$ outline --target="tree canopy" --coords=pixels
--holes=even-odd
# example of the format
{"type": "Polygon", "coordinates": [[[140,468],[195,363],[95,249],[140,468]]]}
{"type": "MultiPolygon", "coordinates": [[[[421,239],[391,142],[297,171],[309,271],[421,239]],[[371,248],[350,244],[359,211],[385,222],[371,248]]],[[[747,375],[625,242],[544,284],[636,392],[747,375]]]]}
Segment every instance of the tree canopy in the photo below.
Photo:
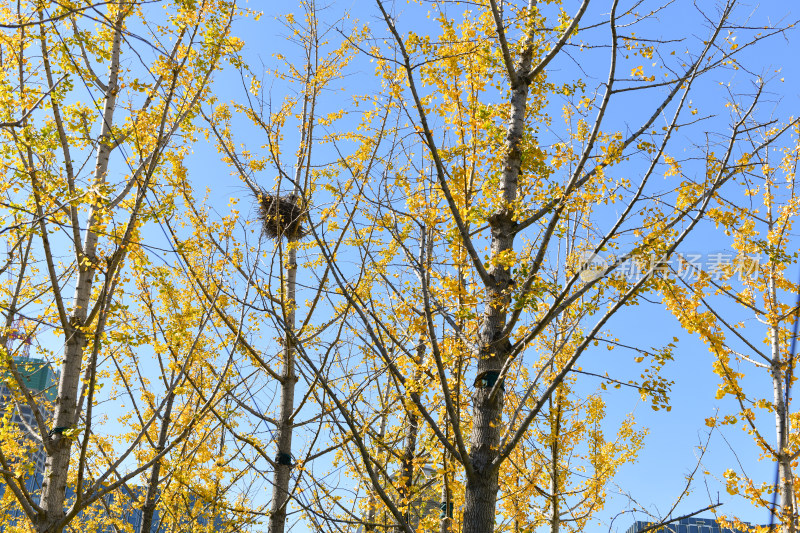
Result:
{"type": "Polygon", "coordinates": [[[0,285],[2,390],[0,428],[0,530],[17,531],[432,531],[465,533],[624,530],[636,519],[660,525],[704,512],[741,529],[769,520],[788,533],[797,529],[794,473],[800,453],[791,395],[795,377],[798,301],[795,175],[800,147],[791,90],[771,55],[796,39],[788,8],[746,6],[737,0],[701,4],[680,0],[585,0],[371,3],[356,7],[307,1],[267,8],[227,0],[19,1],[0,6],[0,236],[7,248],[0,285]],[[700,437],[696,461],[674,465],[681,489],[654,502],[620,480],[625,471],[647,479],[651,425],[676,423],[674,389],[698,370],[693,338],[707,344],[706,371],[718,379],[718,395],[691,400],[706,423],[677,430],[700,437]],[[637,332],[624,322],[646,312],[664,321],[637,332]]]}

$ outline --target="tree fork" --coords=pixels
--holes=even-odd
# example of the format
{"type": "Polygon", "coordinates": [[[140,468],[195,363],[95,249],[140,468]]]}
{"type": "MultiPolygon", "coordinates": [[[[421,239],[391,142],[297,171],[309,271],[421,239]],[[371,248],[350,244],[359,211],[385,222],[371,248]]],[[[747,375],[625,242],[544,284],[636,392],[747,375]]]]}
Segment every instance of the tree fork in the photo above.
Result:
{"type": "Polygon", "coordinates": [[[508,72],[513,84],[511,99],[511,114],[507,128],[502,178],[500,185],[500,204],[488,219],[491,230],[491,256],[488,274],[494,286],[486,287],[485,311],[481,334],[480,358],[477,364],[478,378],[473,396],[473,425],[470,441],[469,459],[475,475],[467,479],[463,523],[463,533],[492,533],[494,529],[496,502],[498,491],[499,464],[495,464],[501,435],[502,414],[504,401],[502,389],[492,397],[491,391],[511,352],[511,345],[504,332],[511,295],[512,280],[510,269],[495,261],[506,251],[514,251],[515,225],[513,218],[512,206],[517,197],[518,178],[522,167],[521,144],[525,128],[524,122],[529,92],[529,75],[533,52],[532,46],[525,46],[516,74],[508,72]]]}

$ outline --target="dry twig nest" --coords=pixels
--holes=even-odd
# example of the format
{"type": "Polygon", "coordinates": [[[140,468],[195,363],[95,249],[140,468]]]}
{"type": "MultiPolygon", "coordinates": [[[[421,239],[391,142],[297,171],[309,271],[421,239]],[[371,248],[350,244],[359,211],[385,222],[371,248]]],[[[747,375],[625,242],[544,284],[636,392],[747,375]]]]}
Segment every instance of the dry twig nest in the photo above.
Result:
{"type": "Polygon", "coordinates": [[[262,224],[264,234],[273,239],[285,238],[289,241],[296,241],[306,236],[309,230],[302,226],[307,219],[307,213],[304,208],[304,204],[301,197],[293,192],[282,197],[263,189],[258,196],[258,217],[262,224]]]}

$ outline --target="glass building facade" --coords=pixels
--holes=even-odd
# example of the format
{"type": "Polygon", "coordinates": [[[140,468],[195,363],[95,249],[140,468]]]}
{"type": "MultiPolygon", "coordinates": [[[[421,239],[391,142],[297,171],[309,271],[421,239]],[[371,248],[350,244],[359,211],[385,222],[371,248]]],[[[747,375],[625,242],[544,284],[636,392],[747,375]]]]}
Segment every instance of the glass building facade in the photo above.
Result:
{"type": "MultiPolygon", "coordinates": [[[[10,370],[0,371],[0,422],[14,426],[20,439],[20,450],[24,450],[14,461],[26,466],[29,473],[24,479],[25,487],[35,504],[39,504],[45,467],[46,455],[40,440],[38,427],[31,407],[20,396],[16,380],[10,375],[10,370]]],[[[137,486],[124,486],[119,490],[105,495],[79,513],[79,521],[95,524],[92,533],[117,533],[121,531],[131,531],[141,533],[142,511],[141,507],[145,494],[145,488],[137,486]]],[[[52,406],[57,394],[58,375],[45,360],[22,356],[13,358],[17,371],[34,399],[47,425],[52,422],[52,406]]],[[[211,517],[208,508],[192,494],[188,494],[181,512],[191,509],[195,512],[194,516],[170,516],[167,525],[163,525],[160,511],[156,509],[150,533],[188,532],[204,526],[212,526],[215,531],[223,531],[223,521],[221,516],[211,517]]],[[[6,498],[5,503],[0,502],[0,533],[17,528],[28,520],[14,502],[15,498],[6,498]]],[[[66,506],[72,505],[75,495],[73,489],[68,486],[66,496],[66,506]]],[[[0,476],[0,499],[8,489],[0,476]]]]}
{"type": "MultiPolygon", "coordinates": [[[[12,388],[16,388],[16,383],[8,371],[2,373],[0,381],[0,412],[3,416],[10,414],[9,421],[20,430],[22,444],[31,451],[27,461],[30,467],[30,473],[25,480],[25,484],[34,501],[38,505],[39,491],[42,483],[46,457],[40,438],[33,411],[29,405],[22,400],[15,403],[12,388]]],[[[52,415],[51,407],[56,394],[57,376],[46,361],[25,357],[14,357],[13,361],[20,376],[33,397],[44,419],[49,422],[52,415]]],[[[0,495],[5,487],[0,481],[0,495]]]]}
{"type": "MultiPolygon", "coordinates": [[[[655,530],[649,530],[654,533],[658,532],[665,533],[747,533],[747,531],[733,528],[722,527],[716,520],[705,518],[687,518],[661,526],[655,530]]],[[[627,529],[626,533],[639,533],[658,522],[637,521],[627,529]]],[[[748,527],[751,524],[745,523],[748,527]]]]}

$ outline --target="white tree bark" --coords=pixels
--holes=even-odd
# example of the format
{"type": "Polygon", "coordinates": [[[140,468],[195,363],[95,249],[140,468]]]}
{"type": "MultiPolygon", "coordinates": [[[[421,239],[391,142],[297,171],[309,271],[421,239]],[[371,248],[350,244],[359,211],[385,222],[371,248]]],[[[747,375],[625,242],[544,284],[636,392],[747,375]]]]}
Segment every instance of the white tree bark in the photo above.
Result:
{"type": "MultiPolygon", "coordinates": [[[[46,462],[41,499],[42,512],[36,524],[37,531],[57,533],[62,530],[62,522],[65,516],[64,505],[72,442],[62,434],[64,430],[76,426],[80,414],[77,410],[80,381],[83,369],[84,352],[87,345],[87,333],[85,329],[97,268],[96,251],[98,236],[95,226],[103,216],[105,206],[97,202],[90,209],[82,247],[76,247],[76,258],[78,269],[74,298],[74,304],[69,317],[69,323],[64,332],[66,338],[51,431],[49,444],[50,450],[46,462]]],[[[116,107],[124,13],[121,9],[115,22],[113,40],[98,152],[92,181],[96,186],[105,183],[113,140],[111,132],[116,107]]],[[[94,331],[95,336],[102,335],[102,331],[94,331]]]]}

